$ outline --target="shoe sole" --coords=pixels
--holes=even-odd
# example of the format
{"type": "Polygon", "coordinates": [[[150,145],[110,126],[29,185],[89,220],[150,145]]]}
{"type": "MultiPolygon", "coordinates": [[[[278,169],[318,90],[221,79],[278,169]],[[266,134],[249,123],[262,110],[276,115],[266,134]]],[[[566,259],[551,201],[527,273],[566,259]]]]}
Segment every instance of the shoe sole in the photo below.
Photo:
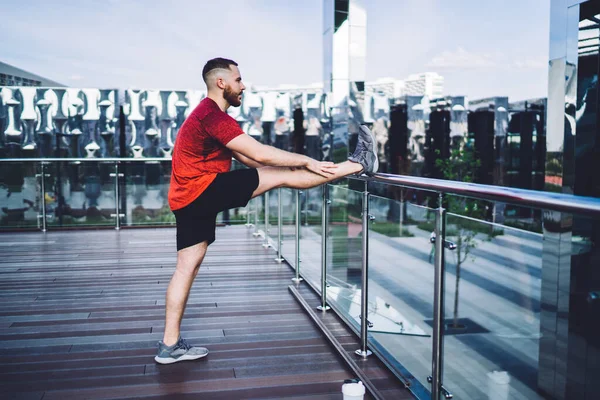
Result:
{"type": "Polygon", "coordinates": [[[165,365],[167,364],[171,364],[182,361],[191,361],[199,359],[204,357],[208,355],[208,353],[201,355],[184,355],[178,358],[162,358],[157,356],[154,358],[157,363],[165,365]]]}
{"type": "Polygon", "coordinates": [[[374,153],[375,157],[375,161],[373,171],[368,174],[375,174],[378,170],[379,164],[378,157],[375,151],[374,153]]]}

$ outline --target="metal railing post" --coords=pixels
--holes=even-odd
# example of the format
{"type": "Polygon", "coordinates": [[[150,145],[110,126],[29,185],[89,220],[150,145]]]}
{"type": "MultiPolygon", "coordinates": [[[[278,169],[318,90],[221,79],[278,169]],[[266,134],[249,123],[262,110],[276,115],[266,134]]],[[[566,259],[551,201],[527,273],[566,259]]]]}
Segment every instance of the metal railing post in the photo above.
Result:
{"type": "Polygon", "coordinates": [[[269,238],[268,234],[269,228],[269,193],[268,190],[265,194],[265,219],[264,238],[264,242],[262,245],[264,248],[268,248],[272,246],[269,242],[269,238]]]}
{"type": "Polygon", "coordinates": [[[45,186],[45,168],[44,161],[40,163],[41,170],[41,174],[37,176],[41,177],[41,203],[42,213],[41,217],[42,221],[42,232],[46,232],[47,228],[46,204],[45,193],[46,195],[45,186]]]}
{"type": "Polygon", "coordinates": [[[291,280],[297,284],[303,280],[300,276],[300,261],[301,263],[300,256],[300,219],[301,215],[300,210],[300,194],[302,194],[301,190],[296,190],[295,193],[296,215],[295,216],[295,252],[296,272],[295,277],[291,280]]]}
{"type": "Polygon", "coordinates": [[[436,215],[436,225],[435,232],[436,236],[435,247],[434,295],[433,326],[432,372],[432,386],[431,391],[433,400],[439,400],[442,393],[443,344],[444,320],[444,277],[445,261],[444,256],[446,211],[443,207],[443,194],[439,192],[439,206],[436,215]]]}
{"type": "Polygon", "coordinates": [[[259,202],[261,198],[261,196],[258,196],[254,198],[255,204],[255,209],[254,213],[255,217],[254,222],[255,222],[254,227],[255,225],[255,232],[253,232],[253,236],[256,237],[260,236],[259,229],[258,231],[258,226],[259,220],[258,222],[259,214],[259,202]]]}
{"type": "Polygon", "coordinates": [[[327,304],[327,297],[326,293],[327,289],[327,251],[328,229],[328,207],[331,202],[328,198],[328,185],[324,184],[322,187],[322,218],[321,227],[322,232],[321,255],[321,304],[316,308],[321,311],[327,311],[331,309],[327,304]]]}
{"type": "Polygon", "coordinates": [[[255,199],[250,199],[250,200],[246,206],[247,220],[245,225],[248,229],[249,228],[253,225],[250,220],[250,215],[252,214],[251,207],[252,209],[252,204],[255,199]]]}
{"type": "Polygon", "coordinates": [[[399,223],[399,236],[402,237],[403,235],[404,215],[404,189],[400,187],[400,198],[401,196],[400,202],[399,223]]]}
{"type": "Polygon", "coordinates": [[[114,192],[115,196],[115,213],[110,216],[116,218],[115,230],[120,230],[120,218],[125,216],[120,213],[119,190],[119,177],[124,177],[123,173],[119,173],[119,163],[115,161],[115,172],[110,174],[110,177],[115,177],[115,188],[114,192]]]}
{"type": "Polygon", "coordinates": [[[278,187],[278,225],[277,254],[277,258],[274,260],[279,263],[283,262],[284,260],[282,256],[282,189],[278,187]]]}
{"type": "Polygon", "coordinates": [[[370,216],[368,204],[369,200],[368,183],[366,180],[364,186],[362,210],[362,264],[361,269],[362,273],[361,286],[361,348],[355,351],[356,354],[364,358],[366,358],[373,353],[367,349],[368,329],[369,322],[367,316],[368,318],[368,232],[370,216]]]}

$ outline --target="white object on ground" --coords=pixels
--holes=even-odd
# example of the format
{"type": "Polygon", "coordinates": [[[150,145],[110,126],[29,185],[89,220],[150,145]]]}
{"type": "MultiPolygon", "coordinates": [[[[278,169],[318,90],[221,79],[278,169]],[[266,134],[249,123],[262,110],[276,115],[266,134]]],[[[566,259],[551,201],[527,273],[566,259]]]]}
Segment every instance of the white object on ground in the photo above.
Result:
{"type": "Polygon", "coordinates": [[[346,383],[342,385],[343,400],[363,400],[365,392],[365,388],[362,382],[356,383],[346,383]]]}

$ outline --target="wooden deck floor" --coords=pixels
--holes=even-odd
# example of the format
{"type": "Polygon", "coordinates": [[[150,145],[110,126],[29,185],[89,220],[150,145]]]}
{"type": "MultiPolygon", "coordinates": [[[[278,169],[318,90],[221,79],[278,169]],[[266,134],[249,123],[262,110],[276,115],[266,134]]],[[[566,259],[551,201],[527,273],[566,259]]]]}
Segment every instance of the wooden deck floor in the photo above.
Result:
{"type": "MultiPolygon", "coordinates": [[[[355,377],[288,291],[292,271],[286,264],[273,263],[274,251],[263,249],[243,226],[218,228],[216,242],[211,246],[192,290],[182,327],[183,334],[191,343],[208,347],[211,353],[205,359],[166,366],[155,365],[156,343],[162,337],[165,290],[175,265],[175,233],[173,229],[111,230],[0,234],[0,398],[27,399],[199,398],[204,399],[255,399],[264,398],[341,399],[342,380],[355,377]]],[[[408,391],[402,392],[388,384],[383,390],[395,399],[412,398],[408,391]]]]}

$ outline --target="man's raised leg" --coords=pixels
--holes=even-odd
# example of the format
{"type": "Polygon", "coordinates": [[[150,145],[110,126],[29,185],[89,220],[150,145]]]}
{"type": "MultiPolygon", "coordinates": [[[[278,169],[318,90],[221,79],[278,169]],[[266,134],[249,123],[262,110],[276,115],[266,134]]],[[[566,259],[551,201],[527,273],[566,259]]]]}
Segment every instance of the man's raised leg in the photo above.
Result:
{"type": "Polygon", "coordinates": [[[252,197],[258,196],[265,192],[278,187],[286,187],[298,189],[304,189],[311,188],[338,179],[354,174],[360,173],[364,168],[359,164],[349,161],[337,164],[338,167],[335,173],[328,177],[321,176],[305,169],[292,169],[288,167],[262,167],[258,169],[259,179],[259,184],[252,197]]]}
{"type": "Polygon", "coordinates": [[[351,175],[363,172],[369,174],[376,172],[378,168],[378,160],[376,152],[376,142],[372,133],[366,126],[362,125],[359,130],[358,140],[356,148],[354,152],[348,159],[348,161],[336,165],[335,172],[327,177],[319,175],[305,169],[294,169],[283,167],[263,167],[258,169],[259,179],[259,185],[251,197],[254,197],[274,188],[281,187],[288,187],[298,189],[305,189],[321,185],[325,183],[351,175]]]}

